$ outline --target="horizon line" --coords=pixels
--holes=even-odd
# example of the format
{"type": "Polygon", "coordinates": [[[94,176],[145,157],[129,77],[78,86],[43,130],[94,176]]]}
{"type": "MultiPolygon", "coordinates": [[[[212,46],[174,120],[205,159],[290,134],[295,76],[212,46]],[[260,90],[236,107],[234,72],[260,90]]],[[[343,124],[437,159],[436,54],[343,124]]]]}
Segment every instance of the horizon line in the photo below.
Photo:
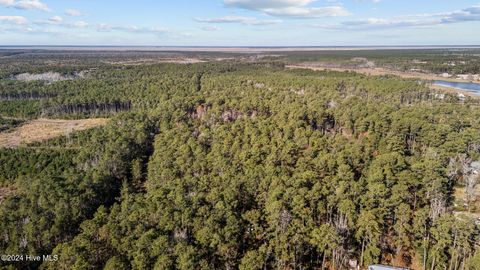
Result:
{"type": "Polygon", "coordinates": [[[198,52],[239,52],[244,53],[273,52],[315,51],[337,51],[360,50],[396,50],[447,49],[480,49],[480,45],[468,45],[462,44],[460,45],[349,45],[315,46],[288,46],[284,45],[266,46],[205,46],[201,45],[195,46],[174,46],[152,45],[0,45],[0,50],[24,50],[33,49],[49,51],[61,50],[80,51],[106,50],[113,51],[163,51],[198,52]]]}

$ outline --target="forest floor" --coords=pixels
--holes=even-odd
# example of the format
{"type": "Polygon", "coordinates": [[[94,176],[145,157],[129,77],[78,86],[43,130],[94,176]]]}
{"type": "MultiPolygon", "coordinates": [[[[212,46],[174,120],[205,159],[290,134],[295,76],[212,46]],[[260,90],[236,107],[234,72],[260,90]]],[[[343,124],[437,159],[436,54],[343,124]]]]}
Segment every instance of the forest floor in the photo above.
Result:
{"type": "MultiPolygon", "coordinates": [[[[306,63],[301,64],[293,65],[287,65],[286,68],[295,69],[308,69],[316,71],[321,71],[325,70],[332,71],[344,72],[348,71],[368,75],[374,76],[387,75],[393,75],[404,78],[413,78],[425,80],[430,81],[436,80],[440,80],[456,82],[469,82],[471,81],[452,78],[446,78],[435,75],[437,74],[432,74],[417,72],[404,72],[385,68],[381,67],[361,68],[336,67],[324,66],[320,64],[312,63],[313,64],[306,63]]],[[[467,96],[479,98],[479,96],[474,94],[474,93],[455,88],[447,87],[431,84],[430,85],[431,89],[444,91],[450,93],[461,93],[467,96]]]]}
{"type": "Polygon", "coordinates": [[[465,210],[459,210],[455,211],[455,214],[463,214],[470,217],[477,219],[480,219],[480,185],[477,185],[476,189],[475,190],[476,197],[475,201],[471,202],[470,205],[470,212],[465,209],[465,202],[466,194],[465,187],[455,187],[454,193],[455,203],[457,209],[463,209],[465,210]]]}
{"type": "Polygon", "coordinates": [[[108,119],[104,118],[91,118],[93,119],[71,120],[47,119],[37,119],[29,121],[22,125],[10,131],[0,133],[0,148],[13,148],[25,144],[47,140],[53,138],[70,134],[71,132],[83,130],[107,124],[108,119]]]}

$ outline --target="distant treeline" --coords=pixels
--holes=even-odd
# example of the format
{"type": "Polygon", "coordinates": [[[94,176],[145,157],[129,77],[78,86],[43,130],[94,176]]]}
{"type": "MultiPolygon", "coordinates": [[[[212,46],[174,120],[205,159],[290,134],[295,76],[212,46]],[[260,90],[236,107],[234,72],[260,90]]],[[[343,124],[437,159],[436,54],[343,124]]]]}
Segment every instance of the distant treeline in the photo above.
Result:
{"type": "Polygon", "coordinates": [[[23,99],[28,100],[32,100],[49,98],[53,98],[59,95],[57,93],[53,93],[33,92],[17,92],[15,93],[0,93],[0,100],[3,100],[7,101],[12,100],[21,100],[23,99]]]}
{"type": "Polygon", "coordinates": [[[7,119],[0,117],[0,132],[6,131],[19,125],[23,123],[25,121],[18,119],[7,119]]]}
{"type": "Polygon", "coordinates": [[[42,113],[44,115],[59,115],[66,114],[85,115],[96,115],[117,113],[130,110],[133,104],[129,101],[115,101],[110,103],[96,103],[96,102],[76,104],[64,104],[49,108],[45,108],[42,113]]]}
{"type": "Polygon", "coordinates": [[[462,49],[425,49],[367,50],[322,51],[287,52],[274,59],[285,61],[290,63],[313,62],[320,62],[326,65],[354,67],[360,67],[366,63],[358,60],[364,59],[377,66],[390,68],[402,71],[419,70],[433,73],[468,74],[480,74],[480,49],[462,49]]]}

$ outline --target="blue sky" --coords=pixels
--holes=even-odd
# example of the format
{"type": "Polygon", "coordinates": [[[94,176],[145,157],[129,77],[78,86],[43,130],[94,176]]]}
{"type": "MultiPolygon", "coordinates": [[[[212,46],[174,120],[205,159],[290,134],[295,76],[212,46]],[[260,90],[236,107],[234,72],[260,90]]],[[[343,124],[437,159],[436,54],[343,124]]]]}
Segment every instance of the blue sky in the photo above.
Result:
{"type": "Polygon", "coordinates": [[[0,0],[0,45],[140,45],[171,46],[336,46],[373,45],[480,45],[480,0],[283,0],[124,0],[0,0]]]}

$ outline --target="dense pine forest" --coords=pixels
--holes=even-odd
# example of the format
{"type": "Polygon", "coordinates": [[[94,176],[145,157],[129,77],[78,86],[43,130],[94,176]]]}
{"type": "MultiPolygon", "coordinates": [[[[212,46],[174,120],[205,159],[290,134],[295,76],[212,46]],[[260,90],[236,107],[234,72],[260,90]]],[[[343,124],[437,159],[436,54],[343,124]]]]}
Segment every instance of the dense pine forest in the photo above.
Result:
{"type": "Polygon", "coordinates": [[[400,71],[407,71],[414,70],[429,73],[472,74],[480,74],[480,49],[475,49],[458,48],[449,50],[441,49],[424,49],[408,50],[400,49],[366,50],[324,51],[308,52],[310,51],[297,52],[291,52],[278,57],[289,63],[318,62],[328,65],[333,66],[362,67],[384,67],[400,71]]]}
{"type": "Polygon", "coordinates": [[[464,99],[453,93],[441,95],[424,81],[388,76],[370,76],[349,72],[317,71],[285,68],[285,62],[312,56],[306,53],[254,59],[251,55],[219,55],[228,60],[213,60],[210,54],[185,53],[183,57],[197,57],[206,62],[191,64],[162,63],[161,59],[178,57],[179,53],[54,53],[0,52],[0,132],[8,132],[36,118],[75,119],[109,117],[108,125],[14,148],[0,148],[0,254],[58,255],[50,261],[0,261],[0,269],[348,269],[355,261],[361,268],[378,263],[415,269],[446,270],[480,270],[480,206],[476,197],[480,192],[480,100],[468,96],[464,99]]]}

